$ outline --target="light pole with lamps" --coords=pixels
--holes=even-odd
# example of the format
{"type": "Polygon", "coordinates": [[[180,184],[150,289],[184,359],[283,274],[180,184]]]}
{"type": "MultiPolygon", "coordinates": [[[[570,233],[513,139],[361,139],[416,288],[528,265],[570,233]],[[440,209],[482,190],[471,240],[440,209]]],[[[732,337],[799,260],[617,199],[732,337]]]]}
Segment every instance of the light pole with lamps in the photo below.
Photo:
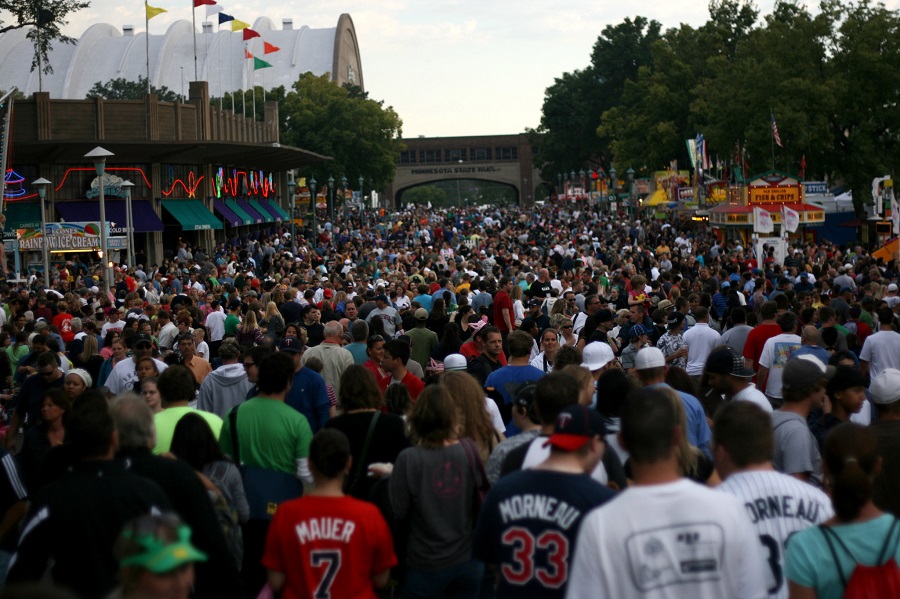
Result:
{"type": "Polygon", "coordinates": [[[99,179],[99,211],[100,209],[101,259],[104,273],[103,282],[103,287],[105,298],[109,297],[111,277],[111,262],[109,261],[107,241],[107,225],[105,209],[105,191],[104,178],[106,162],[107,157],[115,155],[104,148],[98,146],[84,156],[93,160],[95,169],[99,179]]]}
{"type": "Polygon", "coordinates": [[[611,202],[618,202],[618,198],[616,194],[617,180],[617,173],[613,164],[610,165],[609,174],[610,181],[609,186],[609,191],[611,199],[611,202]]]}
{"type": "Polygon", "coordinates": [[[346,207],[346,192],[348,185],[348,179],[342,175],[341,180],[341,189],[342,209],[345,213],[346,207]]]}
{"type": "Polygon", "coordinates": [[[131,265],[136,265],[136,250],[134,245],[133,228],[134,224],[133,220],[132,205],[132,190],[134,183],[129,180],[125,180],[121,185],[125,190],[126,202],[126,233],[128,248],[128,255],[131,265]]]}
{"type": "MultiPolygon", "coordinates": [[[[313,246],[313,251],[315,251],[315,243],[317,232],[316,213],[317,205],[316,207],[317,201],[316,194],[317,182],[313,175],[308,182],[308,184],[310,191],[311,217],[311,234],[313,246]]],[[[293,221],[293,214],[292,216],[292,223],[293,221]]]]}
{"type": "Polygon", "coordinates": [[[626,175],[628,186],[629,210],[629,216],[633,219],[636,213],[636,209],[635,200],[633,196],[633,192],[634,170],[630,167],[626,170],[626,175]]]}
{"type": "Polygon", "coordinates": [[[46,221],[45,200],[48,186],[52,184],[50,181],[42,177],[32,182],[32,186],[37,188],[40,199],[40,209],[41,245],[45,284],[49,287],[50,279],[50,272],[49,253],[46,226],[46,221]]]}
{"type": "Polygon", "coordinates": [[[360,212],[361,214],[365,207],[364,204],[364,179],[362,175],[360,175],[358,180],[359,184],[359,203],[360,212]]]}
{"type": "Polygon", "coordinates": [[[328,216],[333,228],[334,222],[334,204],[335,200],[334,195],[334,185],[335,181],[333,177],[329,176],[328,181],[328,192],[330,200],[328,208],[328,216]]]}
{"type": "Polygon", "coordinates": [[[291,248],[296,243],[295,238],[296,231],[295,230],[295,220],[294,220],[296,208],[296,189],[297,185],[293,178],[288,182],[288,187],[290,196],[291,216],[290,228],[291,238],[291,248]]]}
{"type": "Polygon", "coordinates": [[[582,168],[579,172],[579,175],[581,180],[582,188],[581,187],[582,213],[584,210],[585,204],[586,182],[585,176],[585,172],[582,168]]]}

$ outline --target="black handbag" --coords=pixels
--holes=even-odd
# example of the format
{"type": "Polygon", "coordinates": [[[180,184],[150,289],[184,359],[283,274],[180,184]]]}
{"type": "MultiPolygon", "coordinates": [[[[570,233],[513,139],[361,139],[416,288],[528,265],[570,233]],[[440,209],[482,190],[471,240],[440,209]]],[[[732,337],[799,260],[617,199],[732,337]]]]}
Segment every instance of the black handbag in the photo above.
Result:
{"type": "Polygon", "coordinates": [[[280,471],[249,465],[241,464],[237,428],[237,419],[238,405],[229,412],[233,457],[241,472],[246,496],[250,510],[250,520],[271,520],[277,509],[278,505],[288,500],[302,496],[303,490],[302,482],[297,479],[294,475],[280,471]]]}

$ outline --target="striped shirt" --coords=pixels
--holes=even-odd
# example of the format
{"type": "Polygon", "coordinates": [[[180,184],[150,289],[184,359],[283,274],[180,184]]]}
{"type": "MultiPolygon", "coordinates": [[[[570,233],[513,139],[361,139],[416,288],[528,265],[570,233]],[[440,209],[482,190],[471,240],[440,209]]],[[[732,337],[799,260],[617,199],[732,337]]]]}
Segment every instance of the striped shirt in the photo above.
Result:
{"type": "Polygon", "coordinates": [[[721,490],[738,497],[744,504],[745,509],[758,533],[770,569],[767,584],[770,599],[788,599],[788,587],[783,573],[785,545],[792,534],[830,519],[834,513],[829,498],[820,490],[793,477],[771,470],[757,470],[733,473],[717,489],[721,490]]]}

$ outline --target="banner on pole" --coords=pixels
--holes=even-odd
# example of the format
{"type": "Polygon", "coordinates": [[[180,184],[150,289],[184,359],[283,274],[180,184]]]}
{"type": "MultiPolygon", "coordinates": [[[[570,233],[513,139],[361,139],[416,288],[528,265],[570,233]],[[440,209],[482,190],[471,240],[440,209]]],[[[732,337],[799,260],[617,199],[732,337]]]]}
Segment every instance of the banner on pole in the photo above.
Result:
{"type": "Polygon", "coordinates": [[[769,212],[757,206],[753,207],[754,223],[754,232],[759,233],[772,233],[774,230],[774,224],[769,212]]]}

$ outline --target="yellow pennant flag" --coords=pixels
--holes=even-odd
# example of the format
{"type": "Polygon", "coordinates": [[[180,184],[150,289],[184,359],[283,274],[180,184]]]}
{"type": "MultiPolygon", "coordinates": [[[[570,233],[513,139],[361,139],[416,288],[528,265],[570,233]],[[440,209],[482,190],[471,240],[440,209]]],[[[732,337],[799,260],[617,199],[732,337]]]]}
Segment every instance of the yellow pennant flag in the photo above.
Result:
{"type": "Polygon", "coordinates": [[[167,12],[167,10],[163,8],[159,8],[150,6],[149,4],[145,2],[146,18],[147,20],[151,19],[160,14],[167,12]]]}
{"type": "Polygon", "coordinates": [[[236,19],[232,21],[232,32],[237,32],[250,27],[250,24],[236,19]]]}

